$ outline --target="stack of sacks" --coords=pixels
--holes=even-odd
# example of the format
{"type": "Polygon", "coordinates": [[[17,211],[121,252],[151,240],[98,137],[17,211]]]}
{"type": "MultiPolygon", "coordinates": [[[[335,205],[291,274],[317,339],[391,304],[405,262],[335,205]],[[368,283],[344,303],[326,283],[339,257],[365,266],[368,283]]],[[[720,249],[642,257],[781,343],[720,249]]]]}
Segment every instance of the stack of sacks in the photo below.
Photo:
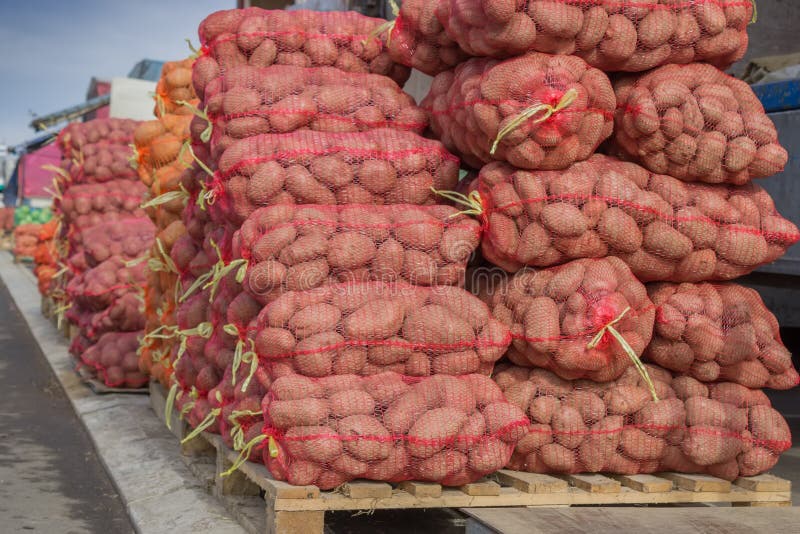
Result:
{"type": "Polygon", "coordinates": [[[699,0],[692,2],[622,0],[611,2],[578,2],[554,0],[428,0],[404,2],[394,26],[389,43],[391,55],[395,60],[432,75],[453,68],[463,56],[504,58],[532,51],[553,54],[570,54],[581,58],[594,67],[608,71],[640,72],[667,64],[708,63],[724,70],[745,55],[748,43],[747,26],[754,17],[754,3],[737,0],[699,0]]]}
{"type": "Polygon", "coordinates": [[[187,200],[185,192],[181,190],[184,173],[192,164],[191,154],[186,145],[190,135],[189,127],[193,116],[192,111],[199,103],[191,84],[193,59],[189,58],[181,61],[165,63],[156,91],[155,120],[141,123],[134,133],[134,146],[137,172],[141,180],[149,189],[149,200],[145,204],[147,214],[155,225],[157,233],[149,254],[148,264],[149,268],[144,297],[146,318],[145,333],[140,351],[140,367],[143,372],[152,376],[166,386],[172,370],[169,354],[171,350],[171,339],[161,335],[174,330],[176,323],[175,312],[178,289],[179,274],[170,258],[172,248],[180,237],[187,233],[181,215],[187,200]]]}
{"type": "Polygon", "coordinates": [[[800,237],[796,226],[779,215],[770,196],[751,180],[781,172],[788,159],[774,127],[749,86],[720,72],[745,54],[752,3],[731,1],[578,3],[552,1],[444,0],[405,5],[393,27],[392,56],[436,76],[422,107],[428,112],[433,133],[451,150],[480,171],[461,199],[483,221],[482,256],[511,274],[482,295],[496,318],[511,330],[510,364],[495,378],[512,402],[529,414],[529,432],[519,445],[509,467],[536,472],[605,471],[630,474],[666,470],[709,473],[729,479],[767,471],[788,446],[787,426],[758,388],[789,389],[800,381],[774,319],[756,293],[729,282],[781,257],[800,237]],[[606,141],[610,156],[594,153],[606,141]],[[611,72],[631,73],[608,79],[611,72]]]}
{"type": "MultiPolygon", "coordinates": [[[[172,257],[179,270],[215,261],[218,265],[185,292],[178,310],[180,356],[176,365],[177,403],[196,430],[217,431],[247,458],[265,462],[274,476],[294,484],[313,484],[327,490],[355,477],[395,481],[413,479],[459,485],[502,468],[527,423],[523,412],[506,402],[488,376],[510,340],[508,330],[490,316],[486,305],[462,289],[467,260],[478,246],[480,225],[450,206],[440,205],[434,190],[455,188],[459,162],[441,144],[418,135],[426,126],[425,115],[397,85],[408,72],[394,66],[374,32],[384,22],[349,13],[273,12],[252,9],[214,14],[202,23],[200,33],[208,54],[195,62],[194,81],[204,110],[192,125],[195,153],[213,173],[202,193],[213,232],[174,246],[172,257]],[[287,37],[289,27],[307,30],[287,37]]],[[[188,211],[200,215],[195,204],[188,211]]]]}
{"type": "Polygon", "coordinates": [[[68,309],[66,318],[78,327],[78,333],[72,340],[70,351],[80,364],[91,370],[109,387],[141,387],[147,378],[130,364],[130,357],[125,357],[122,344],[118,347],[107,339],[100,347],[95,347],[107,333],[126,332],[126,338],[135,339],[140,336],[144,323],[140,293],[146,278],[146,264],[140,260],[152,244],[154,228],[140,207],[146,188],[137,178],[135,170],[130,166],[130,147],[137,122],[119,119],[99,119],[85,123],[73,123],[62,131],[57,140],[63,155],[61,169],[54,181],[56,193],[54,204],[60,230],[56,238],[63,246],[57,247],[59,267],[65,275],[59,278],[58,287],[51,287],[68,309]]]}
{"type": "Polygon", "coordinates": [[[14,240],[14,246],[13,253],[17,259],[32,259],[35,253],[38,242],[38,236],[42,225],[38,224],[24,224],[16,227],[13,234],[14,240]]]}
{"type": "MultiPolygon", "coordinates": [[[[87,358],[88,350],[108,333],[131,333],[140,337],[144,324],[141,296],[147,277],[147,263],[141,259],[152,245],[154,228],[150,220],[144,217],[112,221],[89,228],[76,235],[71,241],[70,249],[72,253],[67,262],[73,275],[66,286],[66,296],[71,305],[66,317],[79,327],[79,334],[72,340],[70,351],[85,364],[94,369],[108,387],[141,387],[146,381],[145,375],[140,373],[140,379],[118,380],[118,373],[102,366],[108,359],[87,358]]],[[[126,364],[125,373],[137,373],[139,368],[131,369],[126,364]]],[[[114,367],[121,364],[115,361],[114,367]]]]}
{"type": "Polygon", "coordinates": [[[37,245],[33,257],[35,266],[34,273],[37,278],[39,291],[43,296],[48,294],[52,279],[58,271],[56,260],[58,256],[55,238],[58,228],[58,220],[52,219],[41,226],[37,239],[37,245]]]}

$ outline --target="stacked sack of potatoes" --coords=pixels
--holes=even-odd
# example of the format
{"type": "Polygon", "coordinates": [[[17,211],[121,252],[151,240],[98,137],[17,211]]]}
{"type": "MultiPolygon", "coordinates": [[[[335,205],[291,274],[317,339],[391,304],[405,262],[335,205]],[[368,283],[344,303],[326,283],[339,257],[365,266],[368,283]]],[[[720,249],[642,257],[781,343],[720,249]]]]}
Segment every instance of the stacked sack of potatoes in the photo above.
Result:
{"type": "Polygon", "coordinates": [[[435,191],[455,188],[460,162],[439,143],[419,135],[427,125],[426,115],[400,87],[409,71],[393,62],[378,34],[385,21],[350,13],[283,12],[251,9],[213,13],[199,26],[203,52],[193,67],[194,87],[201,101],[191,129],[197,169],[208,174],[183,213],[190,236],[174,245],[171,257],[183,276],[175,348],[175,382],[170,397],[196,431],[217,431],[247,459],[264,462],[277,479],[329,489],[355,478],[394,481],[413,479],[460,485],[503,467],[528,425],[523,411],[507,402],[489,375],[511,339],[507,328],[493,318],[485,304],[462,289],[467,261],[479,244],[480,224],[442,201],[435,191]]]}
{"type": "Polygon", "coordinates": [[[120,119],[99,119],[88,122],[71,124],[60,133],[57,141],[64,157],[54,179],[54,208],[58,221],[54,250],[59,270],[50,286],[50,292],[78,332],[72,340],[70,351],[78,362],[109,387],[141,387],[148,380],[136,365],[138,340],[144,325],[141,292],[146,279],[146,264],[140,260],[152,244],[154,228],[140,207],[146,189],[130,165],[130,145],[137,122],[120,119]]]}
{"type": "Polygon", "coordinates": [[[198,102],[192,87],[192,73],[193,58],[165,63],[156,90],[155,120],[142,122],[134,133],[134,157],[138,176],[149,189],[149,199],[143,206],[156,228],[155,240],[149,252],[147,281],[144,294],[146,322],[145,333],[140,350],[140,369],[167,386],[172,367],[169,355],[171,351],[171,338],[164,335],[175,329],[179,274],[170,257],[172,248],[187,231],[181,216],[187,200],[187,192],[181,188],[184,173],[192,162],[191,155],[186,144],[189,138],[189,127],[198,102]]]}
{"type": "Polygon", "coordinates": [[[512,342],[495,380],[510,401],[527,413],[529,425],[508,466],[539,473],[607,472],[629,474],[669,470],[710,473],[728,479],[767,471],[789,445],[789,429],[759,388],[787,389],[799,383],[790,355],[781,342],[777,322],[756,293],[730,282],[783,255],[800,237],[796,226],[779,215],[770,196],[752,180],[781,172],[788,159],[774,127],[749,86],[720,72],[745,54],[752,3],[731,1],[582,3],[562,1],[440,0],[433,2],[405,2],[391,30],[391,57],[434,76],[429,94],[420,105],[428,114],[432,132],[446,147],[480,172],[477,178],[452,195],[482,222],[481,250],[485,259],[505,272],[491,284],[473,283],[496,319],[511,331],[512,342]]]}
{"type": "Polygon", "coordinates": [[[35,266],[34,273],[37,278],[39,291],[43,296],[47,295],[50,289],[51,282],[58,271],[56,260],[58,256],[56,245],[55,236],[58,230],[58,220],[52,219],[46,223],[42,224],[39,232],[37,236],[37,245],[33,257],[35,266]]]}

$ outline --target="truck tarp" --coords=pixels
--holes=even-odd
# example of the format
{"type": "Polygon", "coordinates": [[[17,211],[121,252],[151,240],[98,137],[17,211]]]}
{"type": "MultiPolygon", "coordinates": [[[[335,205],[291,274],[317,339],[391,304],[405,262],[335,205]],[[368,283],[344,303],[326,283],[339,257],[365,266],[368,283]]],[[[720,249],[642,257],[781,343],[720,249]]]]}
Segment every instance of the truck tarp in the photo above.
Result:
{"type": "Polygon", "coordinates": [[[18,168],[19,189],[21,193],[21,198],[49,198],[51,194],[44,189],[51,187],[53,176],[53,171],[49,171],[42,168],[43,166],[50,165],[58,166],[60,162],[61,156],[60,150],[54,142],[33,152],[28,153],[22,156],[19,161],[18,168]]]}

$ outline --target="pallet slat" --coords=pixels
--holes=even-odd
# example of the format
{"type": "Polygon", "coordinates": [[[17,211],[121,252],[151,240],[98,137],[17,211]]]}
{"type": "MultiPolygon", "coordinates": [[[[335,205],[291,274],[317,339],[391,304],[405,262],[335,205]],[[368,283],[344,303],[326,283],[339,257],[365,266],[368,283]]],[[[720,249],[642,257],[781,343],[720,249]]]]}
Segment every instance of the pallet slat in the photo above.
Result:
{"type": "Polygon", "coordinates": [[[734,483],[736,485],[747,490],[759,492],[780,491],[791,491],[791,481],[782,479],[770,474],[763,474],[758,476],[738,478],[734,483]]]}
{"type": "Polygon", "coordinates": [[[398,488],[418,498],[437,498],[441,497],[442,491],[441,485],[434,483],[410,481],[398,483],[398,488]]]}
{"type": "Polygon", "coordinates": [[[620,482],[602,475],[594,474],[578,474],[576,475],[568,475],[565,477],[571,484],[580,489],[592,493],[620,493],[620,482]]]}
{"type": "Polygon", "coordinates": [[[707,475],[671,473],[661,473],[658,475],[674,482],[678,488],[688,491],[699,492],[709,492],[728,493],[732,490],[730,481],[707,475]]]}
{"type": "Polygon", "coordinates": [[[541,493],[559,493],[566,492],[568,488],[568,484],[565,480],[547,475],[506,470],[501,470],[496,475],[500,483],[504,485],[513,487],[518,490],[523,492],[536,494],[541,493]]]}
{"type": "Polygon", "coordinates": [[[374,499],[384,499],[391,498],[393,491],[392,486],[387,483],[371,481],[354,481],[343,484],[343,494],[353,499],[369,498],[374,499]]]}
{"type": "Polygon", "coordinates": [[[661,493],[671,491],[673,487],[673,482],[667,479],[645,474],[643,475],[610,475],[624,486],[643,493],[661,493]]]}
{"type": "Polygon", "coordinates": [[[481,481],[473,483],[467,484],[460,487],[460,490],[466,494],[472,496],[499,496],[501,487],[496,482],[490,481],[481,481]]]}

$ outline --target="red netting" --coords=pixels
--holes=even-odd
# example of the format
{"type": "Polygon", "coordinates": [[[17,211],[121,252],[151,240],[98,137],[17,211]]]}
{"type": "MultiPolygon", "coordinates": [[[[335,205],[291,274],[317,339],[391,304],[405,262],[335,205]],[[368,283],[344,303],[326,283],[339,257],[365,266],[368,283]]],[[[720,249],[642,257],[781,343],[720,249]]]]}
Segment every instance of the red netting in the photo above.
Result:
{"type": "Polygon", "coordinates": [[[483,201],[486,232],[482,244],[483,256],[512,273],[525,265],[541,267],[563,263],[574,258],[616,256],[623,260],[641,281],[684,281],[729,280],[747,274],[760,265],[774,261],[800,238],[797,227],[778,213],[768,193],[756,185],[730,186],[685,183],[669,176],[652,174],[639,166],[596,154],[585,162],[578,163],[564,171],[529,173],[501,164],[489,164],[481,170],[478,187],[483,201]]]}
{"type": "Polygon", "coordinates": [[[54,206],[57,211],[62,214],[62,221],[65,227],[73,227],[79,231],[109,220],[125,218],[140,218],[146,216],[140,206],[146,191],[146,186],[138,181],[124,180],[113,180],[102,184],[88,184],[71,186],[61,197],[54,198],[54,206]]]}
{"type": "MultiPolygon", "coordinates": [[[[328,132],[350,132],[367,131],[379,128],[392,128],[420,133],[427,127],[427,116],[416,105],[412,97],[404,92],[394,81],[384,76],[362,73],[348,73],[332,67],[311,68],[277,65],[266,68],[240,66],[230,69],[207,84],[205,102],[208,121],[214,127],[209,141],[212,155],[219,154],[237,139],[268,133],[288,133],[303,129],[328,132]]],[[[202,130],[207,126],[201,119],[198,128],[202,130]]]]}
{"type": "Polygon", "coordinates": [[[442,2],[431,0],[404,0],[387,41],[387,47],[390,55],[394,61],[433,76],[454,67],[468,58],[456,43],[447,36],[436,12],[442,2]]]}
{"type": "Polygon", "coordinates": [[[616,102],[611,83],[603,72],[587,66],[584,61],[575,57],[531,53],[501,62],[489,59],[471,59],[461,64],[454,70],[439,74],[433,81],[430,91],[421,105],[430,115],[432,130],[443,143],[475,168],[495,160],[506,161],[519,168],[532,169],[563,169],[575,162],[587,159],[612,132],[616,102]]]}
{"type": "Polygon", "coordinates": [[[524,412],[505,401],[496,384],[485,376],[477,375],[409,378],[391,372],[372,377],[340,376],[314,379],[293,375],[282,376],[275,381],[263,402],[267,443],[262,443],[264,461],[275,478],[297,485],[315,485],[324,490],[332,489],[349,480],[360,478],[396,482],[409,479],[437,482],[450,487],[472,482],[503,467],[507,463],[514,445],[525,432],[527,422],[524,412]]]}
{"type": "Polygon", "coordinates": [[[78,356],[104,333],[115,332],[126,332],[142,330],[145,322],[142,310],[141,296],[136,291],[130,291],[113,300],[106,308],[98,311],[84,309],[79,305],[72,305],[65,315],[68,320],[79,328],[80,335],[76,337],[73,344],[78,350],[69,349],[73,355],[78,356]]]}
{"type": "Polygon", "coordinates": [[[507,468],[540,473],[577,473],[596,472],[630,474],[675,471],[683,473],[705,473],[729,480],[742,476],[753,476],[771,469],[777,462],[780,454],[791,447],[791,435],[787,423],[762,392],[731,383],[703,384],[687,376],[674,377],[671,373],[655,366],[646,365],[661,400],[655,403],[638,373],[631,367],[616,382],[565,381],[546,370],[512,367],[499,368],[494,378],[510,402],[527,412],[530,424],[527,435],[519,441],[507,468]]]}
{"type": "Polygon", "coordinates": [[[56,140],[66,160],[79,158],[84,148],[88,145],[98,143],[102,141],[114,145],[128,145],[133,140],[133,134],[138,122],[133,120],[125,119],[95,119],[90,121],[71,123],[60,132],[56,140]]]}
{"type": "Polygon", "coordinates": [[[517,365],[549,369],[565,379],[585,378],[600,382],[614,380],[633,364],[630,351],[640,356],[652,338],[655,309],[644,287],[633,275],[625,264],[616,257],[599,259],[576,260],[563,266],[537,271],[523,270],[493,287],[485,298],[494,317],[510,329],[513,339],[507,357],[517,365]]]}
{"type": "Polygon", "coordinates": [[[687,374],[703,382],[725,381],[737,383],[750,388],[790,389],[800,383],[800,378],[792,363],[792,355],[782,343],[777,319],[765,306],[756,290],[733,284],[652,284],[647,290],[657,308],[654,336],[643,357],[676,373],[687,374]]]}
{"type": "Polygon", "coordinates": [[[132,179],[136,177],[136,171],[131,166],[131,160],[133,152],[130,146],[130,141],[124,144],[117,144],[104,140],[99,142],[83,145],[78,154],[71,159],[63,159],[60,166],[66,172],[57,177],[58,186],[61,191],[75,184],[102,183],[118,179],[132,179]]]}
{"type": "Polygon", "coordinates": [[[639,77],[624,78],[615,84],[617,103],[615,141],[626,154],[653,172],[666,174],[685,181],[743,184],[754,178],[766,177],[781,172],[788,160],[788,153],[779,143],[775,126],[765,112],[761,103],[747,83],[726,75],[710,65],[692,64],[684,66],[674,65],[665,66],[639,77]]]}
{"type": "Polygon", "coordinates": [[[106,386],[117,388],[141,388],[147,383],[148,377],[139,370],[137,351],[142,332],[111,333],[105,334],[99,338],[98,342],[82,353],[80,357],[82,363],[94,370],[106,386]]]}
{"type": "Polygon", "coordinates": [[[203,100],[206,85],[221,73],[240,65],[268,67],[274,64],[307,67],[330,66],[348,72],[366,72],[388,76],[402,85],[410,74],[409,68],[393,63],[379,37],[380,29],[386,20],[367,17],[354,12],[332,12],[265,10],[258,8],[218,11],[205,19],[198,28],[203,49],[193,68],[193,84],[198,95],[203,100]]]}
{"type": "Polygon", "coordinates": [[[747,26],[755,13],[753,0],[441,0],[437,13],[449,37],[455,39],[463,50],[474,56],[509,57],[531,50],[549,53],[578,55],[592,65],[605,71],[641,72],[668,63],[708,62],[723,70],[745,55],[748,43],[747,26]]]}
{"type": "Polygon", "coordinates": [[[238,226],[259,206],[282,204],[435,204],[439,199],[431,189],[453,189],[458,179],[458,159],[452,155],[437,141],[426,139],[411,132],[377,128],[369,132],[336,134],[307,131],[278,135],[262,135],[241,140],[230,146],[221,157],[213,185],[218,207],[226,213],[233,224],[238,226]]]}
{"type": "Polygon", "coordinates": [[[243,280],[244,289],[263,302],[268,302],[287,290],[293,291],[311,289],[331,280],[342,282],[357,281],[402,281],[419,285],[462,285],[467,262],[478,246],[480,238],[480,224],[472,218],[458,214],[457,209],[449,206],[370,206],[364,205],[310,206],[273,206],[256,210],[244,223],[234,239],[234,248],[247,263],[247,272],[243,280]]]}
{"type": "Polygon", "coordinates": [[[146,262],[140,262],[134,265],[130,265],[121,256],[112,256],[97,266],[72,278],[67,286],[67,293],[71,300],[73,306],[78,306],[86,310],[98,311],[106,309],[116,300],[127,293],[140,291],[146,279],[146,262]]]}
{"type": "Polygon", "coordinates": [[[82,266],[94,267],[113,256],[119,257],[126,262],[141,257],[153,243],[155,228],[150,219],[144,217],[119,219],[105,222],[76,233],[70,238],[70,249],[75,251],[69,262],[77,267],[82,266]]]}
{"type": "Polygon", "coordinates": [[[401,283],[367,282],[325,285],[311,290],[287,292],[266,306],[246,329],[247,343],[274,377],[293,372],[306,376],[317,377],[346,374],[372,375],[387,371],[414,376],[437,374],[460,375],[479,372],[489,374],[495,362],[503,355],[511,339],[508,329],[490,314],[487,306],[476,297],[461,289],[447,286],[423,287],[401,283]]]}

